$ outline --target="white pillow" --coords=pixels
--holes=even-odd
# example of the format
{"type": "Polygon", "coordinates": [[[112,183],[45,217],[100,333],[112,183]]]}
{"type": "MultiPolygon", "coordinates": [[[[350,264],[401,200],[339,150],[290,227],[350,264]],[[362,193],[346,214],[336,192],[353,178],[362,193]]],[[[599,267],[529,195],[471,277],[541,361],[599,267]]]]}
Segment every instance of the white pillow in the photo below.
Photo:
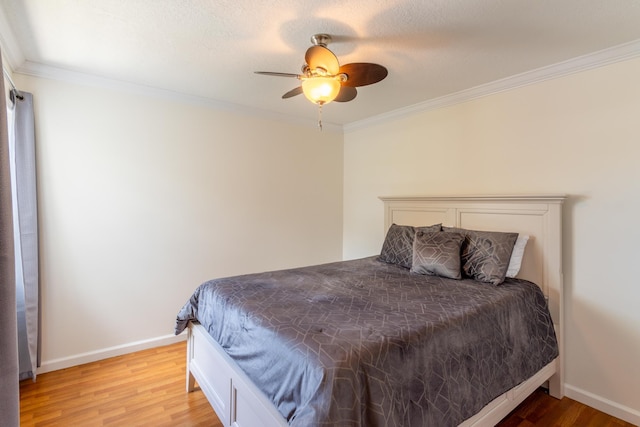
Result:
{"type": "Polygon", "coordinates": [[[515,278],[520,270],[526,245],[529,239],[529,235],[523,235],[519,234],[516,241],[511,255],[507,272],[505,277],[511,278],[515,278]]]}

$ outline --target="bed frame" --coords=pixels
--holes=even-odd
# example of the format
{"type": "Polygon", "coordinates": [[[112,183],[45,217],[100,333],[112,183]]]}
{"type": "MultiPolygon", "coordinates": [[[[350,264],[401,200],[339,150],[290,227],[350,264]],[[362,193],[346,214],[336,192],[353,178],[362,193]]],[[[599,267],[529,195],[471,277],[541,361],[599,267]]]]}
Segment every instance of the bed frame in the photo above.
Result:
{"type": "MultiPolygon", "coordinates": [[[[466,427],[493,426],[503,418],[535,390],[546,383],[552,396],[562,398],[564,394],[563,366],[562,359],[564,354],[563,319],[562,235],[561,231],[563,195],[509,195],[497,196],[381,197],[385,208],[384,231],[393,223],[407,225],[425,225],[440,223],[444,225],[479,230],[519,232],[530,236],[518,277],[529,280],[539,285],[547,299],[556,330],[561,355],[527,380],[493,400],[478,413],[461,424],[466,427]]],[[[187,360],[187,392],[197,390],[196,380],[224,426],[235,427],[271,426],[275,427],[288,425],[272,403],[252,382],[226,353],[197,322],[190,322],[188,329],[187,360]]]]}

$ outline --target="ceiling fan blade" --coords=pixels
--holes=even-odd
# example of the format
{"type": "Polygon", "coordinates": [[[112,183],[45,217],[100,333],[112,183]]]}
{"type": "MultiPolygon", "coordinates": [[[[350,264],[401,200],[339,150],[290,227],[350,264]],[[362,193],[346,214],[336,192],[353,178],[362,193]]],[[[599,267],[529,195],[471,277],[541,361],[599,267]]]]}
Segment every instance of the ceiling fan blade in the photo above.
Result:
{"type": "Polygon", "coordinates": [[[357,95],[357,91],[356,87],[342,86],[338,95],[334,100],[334,101],[339,102],[347,102],[353,100],[357,95]]]}
{"type": "Polygon", "coordinates": [[[293,97],[303,93],[302,85],[289,91],[282,96],[282,99],[285,99],[293,97]]]}
{"type": "Polygon", "coordinates": [[[345,86],[355,87],[368,85],[376,83],[384,79],[389,74],[385,67],[378,64],[368,63],[349,63],[351,64],[346,64],[339,68],[339,72],[347,75],[347,80],[342,83],[345,86]]]}
{"type": "Polygon", "coordinates": [[[305,53],[305,61],[311,70],[319,67],[322,68],[332,75],[337,75],[340,69],[339,62],[335,54],[325,47],[317,45],[310,47],[305,53]]]}
{"type": "Polygon", "coordinates": [[[253,73],[264,75],[272,76],[287,77],[291,77],[300,78],[300,75],[291,73],[272,72],[264,71],[256,71],[253,73]]]}

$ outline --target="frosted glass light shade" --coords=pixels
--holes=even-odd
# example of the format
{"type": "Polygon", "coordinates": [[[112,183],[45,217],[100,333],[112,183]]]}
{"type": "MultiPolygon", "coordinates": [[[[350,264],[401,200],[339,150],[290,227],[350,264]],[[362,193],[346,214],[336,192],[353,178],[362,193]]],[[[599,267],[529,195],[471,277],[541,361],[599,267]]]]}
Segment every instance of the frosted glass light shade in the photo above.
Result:
{"type": "Polygon", "coordinates": [[[317,77],[311,77],[303,80],[302,85],[303,92],[307,99],[314,103],[322,105],[333,101],[337,96],[340,91],[341,84],[339,80],[334,77],[323,77],[319,76],[317,77]]]}

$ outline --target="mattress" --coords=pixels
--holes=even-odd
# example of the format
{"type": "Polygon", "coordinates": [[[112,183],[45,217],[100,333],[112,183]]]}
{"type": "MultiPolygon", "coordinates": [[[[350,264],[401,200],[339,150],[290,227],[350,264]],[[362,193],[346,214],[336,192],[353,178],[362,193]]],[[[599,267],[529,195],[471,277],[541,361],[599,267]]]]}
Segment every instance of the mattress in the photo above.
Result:
{"type": "Polygon", "coordinates": [[[498,286],[466,279],[456,280],[413,274],[405,268],[370,258],[285,270],[211,280],[199,286],[177,315],[175,333],[181,333],[189,321],[198,321],[270,400],[291,426],[455,426],[477,412],[491,400],[525,380],[558,356],[558,347],[551,318],[543,294],[537,285],[524,280],[508,279],[498,286]]]}

